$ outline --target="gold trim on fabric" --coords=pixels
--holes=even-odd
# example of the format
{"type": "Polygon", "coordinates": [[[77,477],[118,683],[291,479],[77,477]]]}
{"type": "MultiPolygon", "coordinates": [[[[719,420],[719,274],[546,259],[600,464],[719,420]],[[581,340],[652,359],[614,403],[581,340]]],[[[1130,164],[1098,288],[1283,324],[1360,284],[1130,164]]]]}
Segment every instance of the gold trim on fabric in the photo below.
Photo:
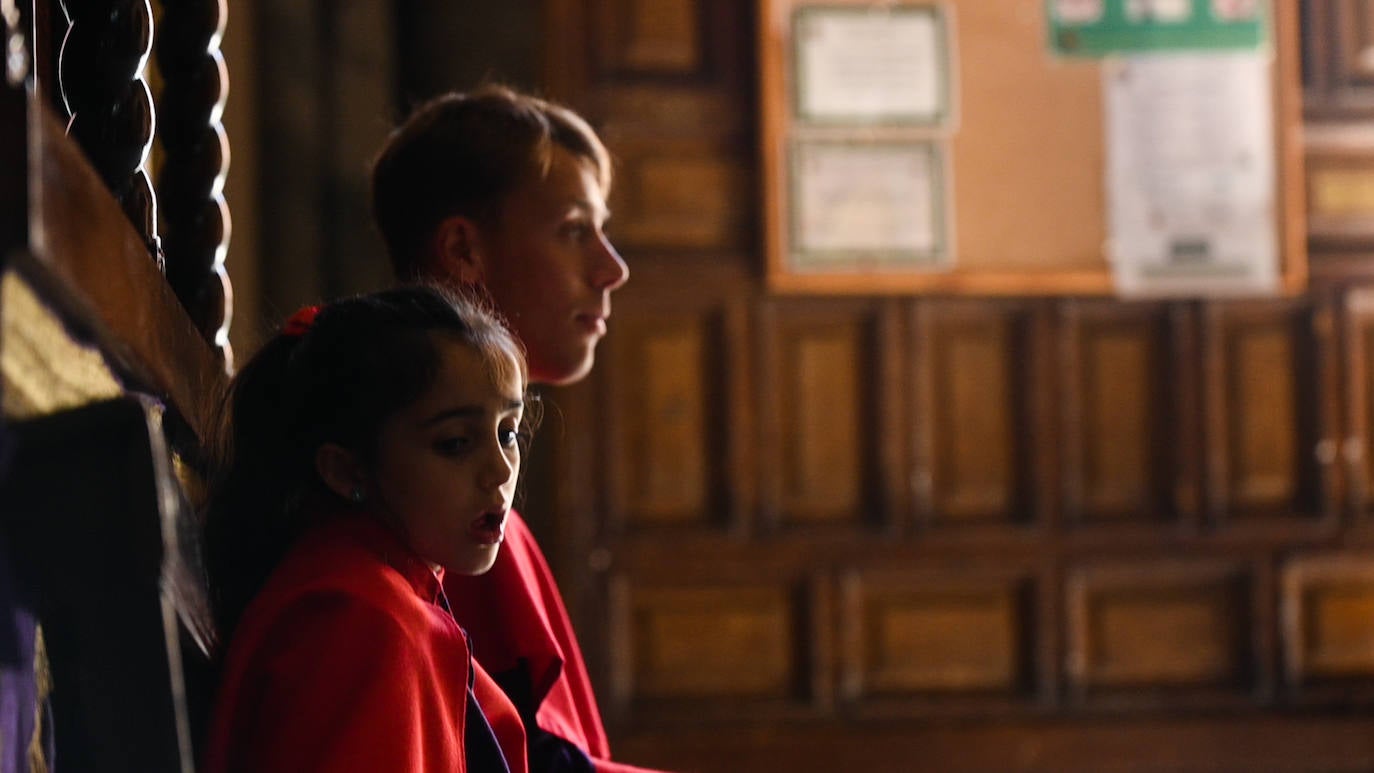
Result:
{"type": "Polygon", "coordinates": [[[100,352],[72,339],[58,317],[42,302],[29,284],[11,269],[0,280],[0,377],[3,381],[3,414],[10,419],[31,418],[118,396],[124,391],[100,352]]]}
{"type": "Polygon", "coordinates": [[[34,672],[36,688],[34,731],[29,741],[27,752],[29,773],[49,773],[50,767],[45,755],[44,740],[45,733],[44,722],[46,715],[44,709],[52,690],[52,681],[41,623],[35,630],[34,655],[34,672]]]}

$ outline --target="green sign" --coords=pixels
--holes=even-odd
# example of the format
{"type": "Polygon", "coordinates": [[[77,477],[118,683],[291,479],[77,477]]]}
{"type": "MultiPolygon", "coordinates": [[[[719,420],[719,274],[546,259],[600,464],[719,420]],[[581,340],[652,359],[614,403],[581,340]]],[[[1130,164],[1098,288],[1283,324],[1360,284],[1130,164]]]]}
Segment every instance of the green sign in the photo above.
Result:
{"type": "Polygon", "coordinates": [[[1135,52],[1252,50],[1259,48],[1265,41],[1265,18],[1268,0],[1046,0],[1051,49],[1060,54],[1070,56],[1095,57],[1135,52]]]}

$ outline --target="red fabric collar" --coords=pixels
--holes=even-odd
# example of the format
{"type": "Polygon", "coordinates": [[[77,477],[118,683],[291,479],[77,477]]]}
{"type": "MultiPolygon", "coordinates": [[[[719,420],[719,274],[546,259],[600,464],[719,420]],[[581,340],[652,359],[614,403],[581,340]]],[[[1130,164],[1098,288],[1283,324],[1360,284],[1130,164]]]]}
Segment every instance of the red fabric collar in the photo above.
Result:
{"type": "Polygon", "coordinates": [[[519,514],[512,510],[507,523],[506,538],[492,569],[484,575],[470,576],[451,573],[444,582],[456,621],[472,635],[475,659],[496,675],[520,667],[526,668],[538,707],[537,716],[539,727],[572,742],[597,759],[609,758],[609,747],[583,659],[555,581],[539,547],[519,514]]]}
{"type": "Polygon", "coordinates": [[[444,567],[434,568],[403,543],[393,530],[382,524],[379,517],[369,513],[351,514],[336,516],[341,522],[339,530],[359,537],[359,543],[365,545],[403,577],[419,597],[431,603],[439,604],[443,593],[444,567]]]}

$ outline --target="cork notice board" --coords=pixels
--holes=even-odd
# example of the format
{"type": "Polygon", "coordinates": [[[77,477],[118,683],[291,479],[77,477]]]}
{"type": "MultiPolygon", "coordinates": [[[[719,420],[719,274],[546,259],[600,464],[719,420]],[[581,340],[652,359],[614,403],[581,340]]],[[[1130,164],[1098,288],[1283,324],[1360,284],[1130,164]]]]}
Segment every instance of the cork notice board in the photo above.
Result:
{"type": "MultiPolygon", "coordinates": [[[[761,138],[768,283],[773,291],[802,293],[1109,294],[1115,292],[1108,256],[1109,201],[1103,173],[1108,154],[1104,114],[1103,59],[1057,53],[1043,0],[760,0],[761,138]],[[851,49],[889,50],[868,63],[876,81],[902,79],[917,84],[904,92],[877,82],[869,95],[852,73],[829,84],[822,68],[833,29],[849,35],[851,49]],[[829,225],[847,205],[849,234],[843,250],[829,225]],[[911,203],[900,216],[863,203],[885,197],[911,203]],[[926,78],[931,69],[947,68],[944,77],[926,78]]],[[[1280,291],[1297,292],[1306,282],[1299,70],[1297,43],[1297,0],[1270,0],[1266,17],[1273,118],[1274,213],[1280,291]]],[[[1199,9],[1212,0],[1192,0],[1199,9]]]]}

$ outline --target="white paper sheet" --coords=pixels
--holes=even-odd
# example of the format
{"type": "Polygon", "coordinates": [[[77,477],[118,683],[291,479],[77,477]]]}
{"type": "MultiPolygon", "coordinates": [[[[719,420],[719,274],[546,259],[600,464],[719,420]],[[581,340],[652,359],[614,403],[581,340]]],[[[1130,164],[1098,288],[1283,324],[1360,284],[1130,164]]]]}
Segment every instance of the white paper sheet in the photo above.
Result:
{"type": "Polygon", "coordinates": [[[1248,294],[1273,292],[1278,282],[1274,132],[1269,55],[1261,53],[1203,53],[1134,56],[1103,62],[1108,160],[1106,182],[1109,213],[1109,254],[1118,291],[1129,296],[1248,294]]]}
{"type": "Polygon", "coordinates": [[[1193,11],[1192,0],[1126,0],[1126,16],[1129,21],[1140,22],[1148,20],[1158,23],[1183,22],[1189,19],[1193,11]]]}
{"type": "Polygon", "coordinates": [[[1075,24],[1086,24],[1098,22],[1103,17],[1105,0],[1054,0],[1053,7],[1057,18],[1066,23],[1075,24]]]}

